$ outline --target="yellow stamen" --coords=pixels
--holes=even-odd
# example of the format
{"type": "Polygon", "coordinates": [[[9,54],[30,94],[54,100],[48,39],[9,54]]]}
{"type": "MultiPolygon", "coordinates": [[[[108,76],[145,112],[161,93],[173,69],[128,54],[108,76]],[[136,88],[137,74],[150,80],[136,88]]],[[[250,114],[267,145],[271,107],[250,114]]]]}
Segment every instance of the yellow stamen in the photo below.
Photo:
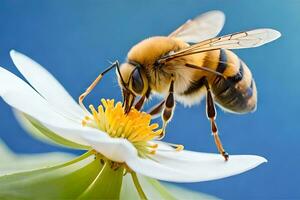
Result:
{"type": "MultiPolygon", "coordinates": [[[[158,129],[159,127],[158,123],[151,124],[151,116],[144,112],[140,112],[132,107],[131,111],[127,114],[125,114],[121,101],[115,104],[114,100],[109,100],[101,99],[102,105],[98,105],[97,111],[93,105],[89,105],[92,115],[90,116],[85,116],[82,122],[82,126],[89,126],[96,127],[110,135],[111,137],[118,138],[124,138],[131,142],[136,148],[140,156],[145,157],[155,154],[158,147],[158,144],[152,142],[151,140],[155,139],[162,133],[162,129],[158,129]]],[[[179,151],[183,149],[183,145],[177,145],[176,147],[176,151],[179,151]]],[[[171,144],[172,148],[176,146],[171,144]]]]}
{"type": "Polygon", "coordinates": [[[153,144],[148,147],[154,148],[157,148],[158,146],[158,144],[153,144]]]}
{"type": "Polygon", "coordinates": [[[98,116],[97,117],[98,114],[96,110],[93,105],[90,105],[89,107],[92,112],[94,119],[97,125],[100,127],[100,122],[98,116]]]}
{"type": "Polygon", "coordinates": [[[82,120],[82,126],[86,127],[85,126],[87,125],[87,121],[86,120],[82,120]]]}
{"type": "Polygon", "coordinates": [[[149,152],[149,154],[154,155],[156,152],[156,150],[153,150],[149,152]]]}
{"type": "Polygon", "coordinates": [[[184,146],[182,145],[178,145],[175,150],[178,151],[182,151],[184,148],[184,146]]]}
{"type": "Polygon", "coordinates": [[[184,148],[184,146],[179,144],[168,143],[164,142],[167,144],[172,147],[177,151],[182,151],[184,148]]]}

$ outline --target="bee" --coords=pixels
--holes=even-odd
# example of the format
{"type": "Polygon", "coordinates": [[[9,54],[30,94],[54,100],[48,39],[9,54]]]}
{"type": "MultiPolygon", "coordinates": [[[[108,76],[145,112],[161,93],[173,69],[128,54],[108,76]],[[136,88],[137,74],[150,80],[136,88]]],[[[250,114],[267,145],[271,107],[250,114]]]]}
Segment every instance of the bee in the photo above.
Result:
{"type": "Polygon", "coordinates": [[[265,28],[239,32],[217,37],[224,24],[225,18],[224,14],[220,11],[210,11],[188,21],[167,36],[157,36],[148,38],[138,43],[129,50],[126,61],[120,65],[117,61],[104,71],[97,78],[85,92],[79,98],[79,103],[84,107],[82,102],[85,97],[95,86],[101,79],[106,72],[116,67],[119,85],[122,91],[124,111],[128,113],[134,105],[136,109],[140,110],[152,94],[158,94],[162,96],[163,100],[152,108],[148,113],[154,117],[158,115],[162,115],[163,127],[163,133],[160,138],[164,136],[167,124],[171,120],[174,110],[176,101],[190,106],[200,102],[206,96],[206,109],[207,117],[211,125],[211,130],[218,150],[223,157],[228,160],[229,155],[224,149],[218,134],[218,130],[216,122],[216,111],[215,104],[227,111],[232,113],[241,114],[252,112],[256,110],[257,100],[257,92],[255,82],[251,72],[248,67],[236,54],[230,50],[234,49],[251,48],[260,46],[275,40],[281,36],[280,32],[272,29],[265,28]],[[136,97],[141,97],[136,101],[136,97]]]}

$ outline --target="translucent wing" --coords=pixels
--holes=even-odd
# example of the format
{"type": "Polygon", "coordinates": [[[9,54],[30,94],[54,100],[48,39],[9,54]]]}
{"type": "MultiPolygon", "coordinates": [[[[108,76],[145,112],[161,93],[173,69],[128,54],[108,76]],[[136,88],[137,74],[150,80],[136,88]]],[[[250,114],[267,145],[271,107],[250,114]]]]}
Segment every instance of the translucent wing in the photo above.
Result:
{"type": "Polygon", "coordinates": [[[180,57],[188,55],[195,54],[207,51],[215,50],[223,48],[226,49],[235,49],[250,48],[257,47],[275,40],[281,36],[280,32],[272,29],[256,29],[254,30],[248,31],[235,33],[227,35],[206,40],[171,54],[165,56],[158,62],[162,62],[170,60],[174,58],[180,57]]]}
{"type": "Polygon", "coordinates": [[[204,40],[211,38],[213,38],[217,36],[221,30],[224,24],[225,20],[225,15],[220,11],[211,11],[203,14],[195,18],[196,19],[189,20],[169,35],[169,37],[175,37],[189,43],[197,43],[204,40]]]}

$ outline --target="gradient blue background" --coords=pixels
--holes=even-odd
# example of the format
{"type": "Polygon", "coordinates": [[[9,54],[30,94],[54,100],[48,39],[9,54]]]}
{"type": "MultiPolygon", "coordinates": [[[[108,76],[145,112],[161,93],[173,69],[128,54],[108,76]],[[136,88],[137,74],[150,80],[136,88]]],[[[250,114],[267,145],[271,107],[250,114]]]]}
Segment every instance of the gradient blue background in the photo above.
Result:
{"type": "MultiPolygon", "coordinates": [[[[257,83],[259,98],[258,108],[255,113],[242,116],[225,113],[219,109],[217,120],[223,142],[228,152],[232,154],[255,154],[265,156],[270,162],[241,175],[215,181],[182,185],[186,187],[227,199],[285,199],[300,198],[299,182],[300,178],[299,170],[300,166],[299,129],[298,114],[300,110],[299,103],[300,92],[299,87],[300,1],[294,0],[234,1],[200,0],[174,1],[176,0],[128,1],[68,1],[53,0],[41,1],[37,0],[31,1],[1,0],[0,5],[0,65],[19,75],[9,56],[9,49],[15,49],[32,57],[58,78],[75,99],[82,92],[99,72],[108,65],[108,60],[113,61],[117,59],[123,61],[130,47],[144,38],[156,35],[166,35],[188,19],[206,11],[217,9],[221,10],[226,14],[227,18],[222,34],[256,28],[271,27],[280,31],[283,36],[277,41],[259,48],[235,51],[250,66],[257,83]]],[[[187,149],[209,152],[216,152],[215,146],[205,114],[204,104],[199,105],[192,108],[185,108],[178,104],[172,123],[169,125],[166,140],[185,145],[187,149]]],[[[32,138],[23,131],[15,120],[9,107],[1,100],[0,105],[0,136],[9,146],[14,151],[20,153],[30,153],[56,151],[71,151],[46,144],[32,138]]],[[[96,104],[101,97],[121,99],[114,73],[110,73],[89,97],[87,102],[96,104]]]]}

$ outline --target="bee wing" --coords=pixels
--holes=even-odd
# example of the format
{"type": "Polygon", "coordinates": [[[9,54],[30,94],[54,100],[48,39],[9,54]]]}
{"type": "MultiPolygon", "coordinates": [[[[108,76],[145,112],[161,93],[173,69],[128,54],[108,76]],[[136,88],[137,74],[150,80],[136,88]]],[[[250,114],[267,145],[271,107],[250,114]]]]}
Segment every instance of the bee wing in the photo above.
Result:
{"type": "Polygon", "coordinates": [[[249,31],[235,33],[227,35],[206,40],[188,47],[176,52],[165,56],[161,58],[160,62],[171,60],[174,58],[180,57],[193,54],[201,53],[207,51],[222,49],[235,49],[250,48],[257,47],[275,40],[281,36],[280,32],[272,29],[257,29],[249,31]]]}
{"type": "Polygon", "coordinates": [[[209,11],[191,20],[189,20],[169,35],[169,37],[175,37],[186,42],[191,43],[197,43],[204,40],[215,37],[218,35],[222,28],[224,24],[225,20],[225,15],[220,11],[209,11]]]}

